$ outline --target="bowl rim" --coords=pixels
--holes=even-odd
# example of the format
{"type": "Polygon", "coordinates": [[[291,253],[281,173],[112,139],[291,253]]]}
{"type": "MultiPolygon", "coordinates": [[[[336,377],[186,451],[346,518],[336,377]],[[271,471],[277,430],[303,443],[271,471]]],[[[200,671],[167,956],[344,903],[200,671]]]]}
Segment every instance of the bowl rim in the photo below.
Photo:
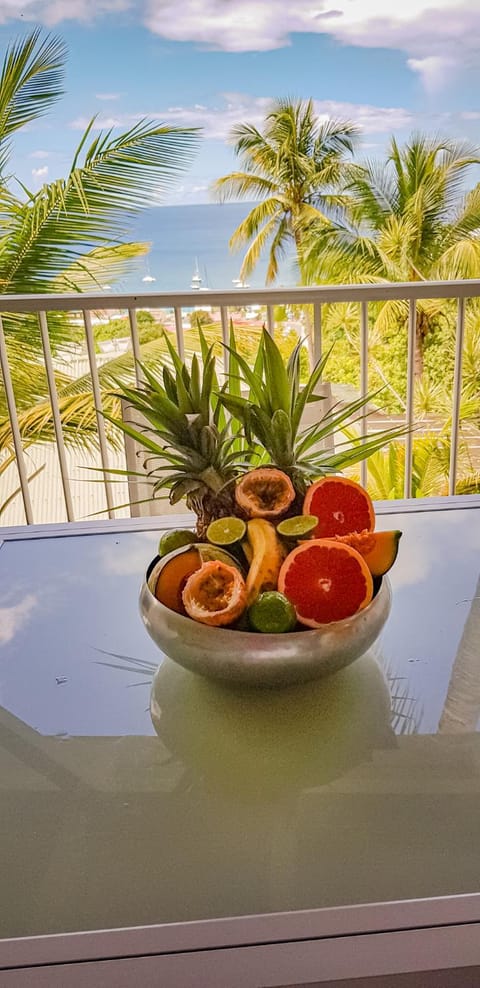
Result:
{"type": "Polygon", "coordinates": [[[305,627],[305,630],[279,633],[266,633],[234,628],[210,626],[194,620],[187,616],[168,608],[157,599],[149,586],[148,581],[157,563],[162,560],[158,554],[147,566],[140,594],[140,608],[143,613],[143,599],[146,595],[149,602],[149,606],[168,616],[173,615],[172,619],[180,622],[179,627],[200,629],[215,633],[215,640],[219,641],[221,635],[226,635],[228,640],[233,633],[248,636],[249,640],[257,639],[265,642],[268,638],[295,640],[309,638],[332,631],[338,631],[349,624],[359,621],[378,605],[379,600],[385,597],[391,600],[392,594],[392,587],[387,573],[381,577],[381,583],[378,591],[367,606],[350,616],[339,621],[325,623],[314,629],[305,627]]]}

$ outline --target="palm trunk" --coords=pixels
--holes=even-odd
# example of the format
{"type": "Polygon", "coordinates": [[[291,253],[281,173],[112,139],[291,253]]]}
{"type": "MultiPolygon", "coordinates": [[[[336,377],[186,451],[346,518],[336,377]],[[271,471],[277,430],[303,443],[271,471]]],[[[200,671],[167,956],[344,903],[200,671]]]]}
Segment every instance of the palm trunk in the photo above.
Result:
{"type": "Polygon", "coordinates": [[[417,381],[422,376],[424,368],[423,347],[423,342],[417,330],[415,338],[414,365],[414,376],[417,381]]]}
{"type": "MultiPolygon", "coordinates": [[[[305,323],[308,349],[309,357],[310,371],[312,371],[315,363],[314,352],[313,323],[310,306],[306,305],[304,310],[305,314],[305,323]]],[[[297,260],[301,278],[301,284],[304,284],[304,280],[301,261],[302,253],[302,248],[301,237],[298,228],[294,227],[293,234],[296,248],[297,260]]]]}
{"type": "Polygon", "coordinates": [[[416,381],[422,376],[424,369],[424,349],[425,339],[429,329],[429,323],[428,318],[424,312],[417,312],[416,317],[415,347],[414,360],[414,373],[416,381]]]}

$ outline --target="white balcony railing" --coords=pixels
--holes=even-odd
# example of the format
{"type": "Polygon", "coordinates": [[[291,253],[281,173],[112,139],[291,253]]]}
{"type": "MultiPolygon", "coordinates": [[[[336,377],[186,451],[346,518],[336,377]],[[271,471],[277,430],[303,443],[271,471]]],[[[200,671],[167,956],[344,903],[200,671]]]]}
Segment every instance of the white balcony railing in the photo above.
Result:
{"type": "MultiPolygon", "coordinates": [[[[410,429],[414,423],[414,375],[416,306],[419,299],[453,299],[457,301],[457,317],[450,446],[449,494],[455,493],[459,439],[459,421],[465,324],[465,300],[480,297],[480,280],[466,281],[402,283],[374,285],[328,286],[308,288],[247,289],[225,292],[220,291],[172,293],[51,295],[0,296],[0,366],[13,441],[26,523],[31,525],[35,520],[29,488],[27,467],[6,344],[2,316],[14,313],[36,313],[38,319],[51,404],[51,410],[66,517],[70,521],[75,520],[68,455],[63,431],[55,379],[55,367],[49,335],[48,313],[59,311],[81,314],[92,387],[97,413],[98,443],[102,468],[109,468],[109,449],[102,410],[102,396],[98,373],[99,361],[95,349],[91,313],[100,311],[128,312],[131,348],[136,359],[141,356],[136,312],[140,309],[173,309],[177,350],[184,357],[184,310],[204,304],[219,310],[223,342],[228,342],[230,310],[243,306],[257,305],[265,307],[267,329],[275,334],[274,309],[276,305],[313,305],[313,358],[318,358],[322,351],[322,307],[328,303],[360,302],[359,331],[360,390],[366,395],[368,388],[369,330],[369,303],[390,300],[405,300],[409,306],[405,422],[410,429]]],[[[408,499],[412,491],[412,463],[413,437],[411,431],[406,434],[404,494],[408,499]]],[[[116,516],[112,480],[105,476],[103,481],[106,507],[109,517],[116,516]]],[[[366,465],[362,463],[362,482],[366,480],[366,465]]]]}

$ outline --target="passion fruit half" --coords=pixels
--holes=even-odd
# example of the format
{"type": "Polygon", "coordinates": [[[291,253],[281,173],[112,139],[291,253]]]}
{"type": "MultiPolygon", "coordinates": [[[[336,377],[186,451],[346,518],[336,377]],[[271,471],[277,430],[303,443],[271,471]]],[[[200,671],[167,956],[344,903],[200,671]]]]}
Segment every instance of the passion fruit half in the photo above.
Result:
{"type": "Polygon", "coordinates": [[[295,498],[295,490],[289,477],[282,471],[273,467],[260,467],[248,472],[238,483],[235,490],[235,497],[237,504],[247,518],[262,518],[270,520],[279,519],[285,515],[295,498]]]}

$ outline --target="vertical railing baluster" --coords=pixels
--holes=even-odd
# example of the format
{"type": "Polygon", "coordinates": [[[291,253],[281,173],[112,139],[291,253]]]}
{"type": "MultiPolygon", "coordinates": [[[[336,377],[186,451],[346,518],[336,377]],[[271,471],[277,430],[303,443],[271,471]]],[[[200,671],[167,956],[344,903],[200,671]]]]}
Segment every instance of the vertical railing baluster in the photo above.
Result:
{"type": "Polygon", "coordinates": [[[269,334],[273,339],[274,336],[275,323],[274,314],[274,305],[267,305],[267,330],[269,334]]]}
{"type": "Polygon", "coordinates": [[[142,385],[142,376],[141,369],[139,365],[141,358],[140,344],[138,331],[137,314],[137,310],[131,307],[128,311],[133,358],[134,358],[134,369],[137,386],[142,385]]]}
{"type": "Polygon", "coordinates": [[[322,358],[322,308],[321,303],[315,302],[313,308],[313,361],[315,365],[322,358]]]}
{"type": "Polygon", "coordinates": [[[462,387],[463,351],[465,327],[465,299],[458,297],[457,306],[457,319],[453,384],[452,420],[448,494],[454,496],[456,489],[456,481],[458,454],[460,411],[462,387]]]}
{"type": "MultiPolygon", "coordinates": [[[[360,311],[360,388],[361,396],[364,397],[368,394],[368,301],[361,302],[360,311]]],[[[361,425],[362,436],[366,436],[368,432],[368,409],[364,406],[362,410],[361,425]]],[[[367,487],[368,473],[367,460],[361,460],[361,483],[363,487],[367,487]]]]}
{"type": "Polygon", "coordinates": [[[8,358],[2,317],[0,315],[0,367],[3,379],[9,419],[11,427],[16,459],[16,465],[20,482],[26,523],[33,524],[33,513],[28,483],[28,479],[16,405],[8,358]]]}
{"type": "Polygon", "coordinates": [[[68,521],[74,521],[74,512],[69,479],[62,423],[58,400],[49,336],[47,316],[45,311],[41,311],[37,314],[41,334],[45,365],[56,440],[56,445],[67,517],[68,521]]]}
{"type": "Polygon", "coordinates": [[[404,497],[409,499],[412,495],[413,442],[414,406],[415,366],[416,326],[416,299],[410,299],[409,304],[408,329],[407,356],[407,379],[406,402],[406,425],[408,430],[405,439],[405,463],[404,486],[404,497]]]}
{"type": "Polygon", "coordinates": [[[184,337],[182,315],[182,309],[178,307],[175,307],[174,312],[176,333],[177,351],[181,360],[184,361],[185,357],[184,337]]]}
{"type": "MultiPolygon", "coordinates": [[[[88,355],[92,385],[92,389],[95,407],[102,470],[107,471],[109,466],[108,459],[108,446],[105,427],[105,422],[102,413],[103,406],[97,365],[95,355],[95,348],[91,318],[89,310],[83,310],[83,315],[88,355]]],[[[105,472],[103,478],[109,519],[115,517],[112,493],[112,483],[105,472]]]]}
{"type": "Polygon", "coordinates": [[[223,351],[223,363],[225,376],[228,376],[229,358],[229,353],[226,347],[229,342],[229,312],[228,307],[222,306],[220,310],[223,351]]]}

